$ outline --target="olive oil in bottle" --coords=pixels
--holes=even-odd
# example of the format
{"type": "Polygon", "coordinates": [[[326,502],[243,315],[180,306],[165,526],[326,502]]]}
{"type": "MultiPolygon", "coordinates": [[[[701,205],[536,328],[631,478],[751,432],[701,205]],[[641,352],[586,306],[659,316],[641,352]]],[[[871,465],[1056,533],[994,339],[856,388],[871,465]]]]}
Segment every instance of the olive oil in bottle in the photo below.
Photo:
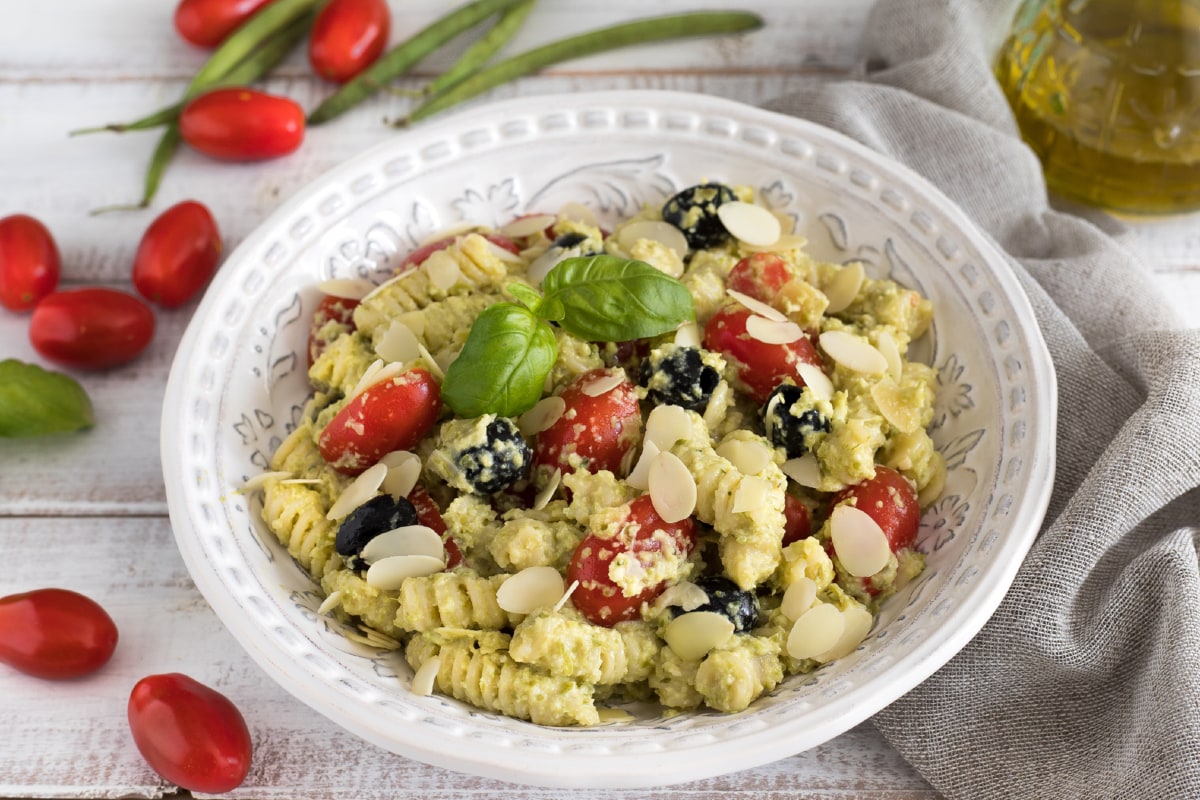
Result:
{"type": "Polygon", "coordinates": [[[1063,196],[1119,211],[1134,213],[1169,213],[1200,209],[1200,0],[1026,0],[1017,14],[1011,34],[1000,50],[996,71],[1025,139],[1042,161],[1049,189],[1063,196]]]}

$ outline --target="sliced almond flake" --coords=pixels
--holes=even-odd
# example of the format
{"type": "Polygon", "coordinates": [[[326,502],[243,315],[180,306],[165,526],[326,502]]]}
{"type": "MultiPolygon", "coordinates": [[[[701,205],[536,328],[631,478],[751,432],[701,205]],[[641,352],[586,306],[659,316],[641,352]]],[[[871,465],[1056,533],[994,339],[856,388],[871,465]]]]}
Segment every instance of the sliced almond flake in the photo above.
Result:
{"type": "Polygon", "coordinates": [[[330,296],[353,300],[360,300],[368,295],[375,289],[375,285],[369,281],[362,279],[332,279],[321,282],[317,288],[325,294],[330,296]]]}
{"type": "Polygon", "coordinates": [[[635,717],[628,712],[622,709],[600,706],[596,708],[598,719],[601,724],[611,724],[626,723],[634,721],[635,717]]]}
{"type": "Polygon", "coordinates": [[[370,566],[366,573],[366,581],[368,585],[381,590],[398,590],[406,578],[427,576],[440,572],[445,568],[445,561],[426,555],[400,555],[381,559],[370,566]]]}
{"type": "Polygon", "coordinates": [[[408,363],[419,357],[419,351],[420,343],[415,333],[404,323],[397,320],[392,321],[381,337],[375,348],[376,354],[386,362],[397,363],[408,363]]]}
{"type": "Polygon", "coordinates": [[[883,329],[878,332],[876,339],[876,347],[888,363],[887,373],[894,381],[900,382],[903,372],[903,357],[896,341],[889,331],[883,329]]]}
{"type": "Polygon", "coordinates": [[[772,454],[770,450],[764,443],[754,440],[730,439],[720,444],[716,449],[717,454],[729,461],[744,475],[757,475],[767,468],[772,460],[772,454]]]}
{"type": "Polygon", "coordinates": [[[797,620],[812,607],[816,599],[817,592],[816,583],[810,578],[802,576],[789,585],[783,596],[780,607],[780,611],[791,620],[797,620]]]}
{"type": "Polygon", "coordinates": [[[523,260],[519,254],[497,244],[489,239],[484,238],[484,242],[489,250],[498,260],[511,264],[523,263],[523,260]]]}
{"type": "Polygon", "coordinates": [[[848,308],[855,299],[860,291],[865,279],[865,274],[862,264],[858,262],[853,262],[839,269],[821,289],[829,302],[825,310],[825,314],[836,314],[848,308]]]}
{"type": "Polygon", "coordinates": [[[765,318],[756,314],[753,314],[746,319],[746,332],[751,338],[764,343],[776,345],[789,344],[805,337],[805,331],[797,324],[788,320],[778,321],[765,318]]]}
{"type": "Polygon", "coordinates": [[[692,423],[687,411],[680,406],[670,405],[660,405],[655,407],[647,417],[644,437],[644,441],[649,441],[657,445],[660,451],[670,450],[677,442],[689,438],[692,431],[692,423]]]}
{"type": "Polygon", "coordinates": [[[599,227],[597,219],[591,209],[584,205],[576,201],[568,201],[559,210],[559,215],[566,219],[578,222],[591,227],[599,227]]]}
{"type": "Polygon", "coordinates": [[[409,525],[383,532],[371,539],[362,549],[361,558],[369,565],[390,557],[417,555],[423,555],[443,561],[447,560],[442,538],[432,529],[423,525],[409,525]]]}
{"type": "Polygon", "coordinates": [[[529,614],[541,608],[552,607],[563,597],[565,589],[563,577],[553,566],[534,566],[525,568],[504,580],[496,592],[496,601],[498,606],[505,611],[515,614],[529,614]]]}
{"type": "Polygon", "coordinates": [[[820,489],[822,485],[822,478],[819,464],[815,456],[809,452],[798,457],[785,461],[781,468],[784,473],[798,484],[807,488],[820,489]]]}
{"type": "Polygon", "coordinates": [[[580,256],[581,252],[579,247],[562,248],[556,247],[550,247],[535,258],[530,264],[526,272],[527,279],[535,284],[539,285],[553,268],[560,262],[568,258],[580,256]]]}
{"type": "Polygon", "coordinates": [[[536,214],[519,218],[498,229],[499,233],[510,238],[524,238],[535,234],[557,223],[557,217],[549,214],[536,214]]]}
{"type": "Polygon", "coordinates": [[[700,326],[695,322],[685,322],[678,327],[676,331],[674,342],[678,347],[699,348],[702,346],[702,340],[700,326]]]}
{"type": "Polygon", "coordinates": [[[436,678],[440,670],[441,662],[440,656],[434,655],[422,663],[415,673],[411,683],[411,693],[421,696],[431,696],[435,687],[436,678]]]}
{"type": "Polygon", "coordinates": [[[844,622],[843,632],[838,641],[831,649],[813,657],[818,661],[823,663],[844,657],[855,650],[867,636],[871,629],[874,618],[867,608],[857,603],[841,610],[844,622]]]}
{"type": "Polygon", "coordinates": [[[840,364],[852,370],[866,374],[876,375],[884,373],[889,365],[883,355],[863,337],[844,331],[827,331],[820,334],[819,341],[821,347],[832,358],[840,364]]]}
{"type": "Polygon", "coordinates": [[[788,321],[787,315],[768,304],[739,291],[727,289],[727,295],[754,313],[769,320],[780,322],[788,321]]]}
{"type": "Polygon", "coordinates": [[[697,488],[695,480],[685,464],[671,452],[660,452],[650,464],[647,476],[648,488],[652,504],[660,517],[668,523],[678,522],[691,516],[695,509],[697,500],[697,488]]]}
{"type": "Polygon", "coordinates": [[[355,396],[368,386],[375,382],[376,376],[385,364],[384,360],[380,358],[376,358],[368,365],[350,392],[351,397],[355,396]]]}
{"type": "Polygon", "coordinates": [[[257,474],[248,479],[241,487],[241,491],[245,493],[252,493],[260,490],[268,481],[276,479],[283,480],[292,478],[293,473],[285,471],[270,471],[257,474]]]}
{"type": "MultiPolygon", "coordinates": [[[[734,402],[732,389],[726,381],[720,380],[711,395],[702,416],[703,422],[709,430],[715,430],[719,424],[725,421],[734,402]]],[[[780,397],[776,394],[775,398],[780,397]]]]}
{"type": "Polygon", "coordinates": [[[334,520],[343,518],[356,508],[377,495],[388,470],[386,465],[377,463],[360,474],[338,497],[327,512],[327,519],[334,520]]]}
{"type": "Polygon", "coordinates": [[[631,472],[634,466],[634,461],[637,454],[637,449],[632,447],[625,450],[622,456],[618,469],[619,476],[628,476],[631,472]]]}
{"type": "Polygon", "coordinates": [[[317,478],[288,478],[279,481],[281,484],[292,485],[313,485],[320,484],[321,480],[317,478]]]}
{"type": "Polygon", "coordinates": [[[667,222],[656,220],[645,220],[631,223],[621,228],[617,238],[617,244],[624,252],[630,252],[639,240],[650,240],[660,243],[674,251],[682,259],[687,255],[688,247],[686,237],[679,229],[667,222]]]}
{"type": "Polygon", "coordinates": [[[327,614],[340,605],[342,594],[341,590],[336,590],[326,596],[316,611],[317,615],[322,616],[327,614]]]}
{"type": "Polygon", "coordinates": [[[626,483],[631,487],[643,492],[648,489],[648,477],[651,464],[662,451],[655,442],[649,439],[644,439],[641,454],[638,461],[628,473],[626,483]]]}
{"type": "Polygon", "coordinates": [[[445,249],[432,253],[423,263],[421,267],[427,274],[432,284],[443,292],[447,292],[457,284],[462,278],[462,271],[456,260],[445,249]]]}
{"type": "Polygon", "coordinates": [[[854,577],[868,577],[882,570],[887,564],[891,555],[889,543],[882,529],[870,515],[854,506],[839,503],[830,515],[830,535],[835,553],[845,569],[854,577]]]}
{"type": "Polygon", "coordinates": [[[663,637],[675,654],[685,661],[698,661],[710,652],[713,648],[724,644],[732,638],[734,631],[734,626],[727,616],[714,612],[704,611],[695,611],[682,614],[667,624],[663,631],[663,637]]]}
{"type": "Polygon", "coordinates": [[[404,312],[395,319],[409,328],[415,336],[420,337],[424,336],[426,325],[425,312],[422,310],[404,312]]]}
{"type": "Polygon", "coordinates": [[[365,375],[356,385],[350,396],[354,397],[379,384],[397,377],[406,371],[406,364],[394,362],[385,364],[368,377],[365,375]]]}
{"type": "Polygon", "coordinates": [[[921,428],[920,408],[908,403],[902,390],[890,377],[886,377],[871,386],[871,396],[883,417],[894,427],[902,433],[911,433],[921,428]]]}
{"type": "Polygon", "coordinates": [[[388,469],[387,475],[381,485],[382,491],[396,498],[407,497],[415,487],[421,473],[422,465],[420,458],[414,453],[406,451],[394,451],[381,458],[379,463],[385,464],[388,469]]]}
{"type": "Polygon", "coordinates": [[[558,613],[576,590],[580,584],[579,580],[573,580],[571,584],[565,590],[562,597],[556,602],[552,608],[552,613],[558,613]]]}
{"type": "Polygon", "coordinates": [[[769,210],[761,206],[741,201],[734,201],[721,204],[717,209],[717,215],[726,230],[739,240],[754,246],[770,246],[778,241],[782,232],[780,220],[769,210]]]}
{"type": "Polygon", "coordinates": [[[418,349],[421,357],[425,362],[431,374],[437,379],[439,383],[444,381],[445,377],[444,369],[439,362],[429,351],[424,345],[418,344],[418,349]]]}
{"type": "Polygon", "coordinates": [[[741,241],[741,250],[751,253],[760,252],[772,252],[776,253],[791,250],[803,251],[808,243],[806,237],[785,232],[776,242],[763,246],[753,245],[745,241],[741,241]]]}
{"type": "Polygon", "coordinates": [[[615,372],[608,372],[589,381],[580,387],[580,391],[585,395],[589,397],[598,397],[611,391],[621,385],[625,380],[623,373],[615,372]]]}
{"type": "Polygon", "coordinates": [[[685,612],[690,612],[707,603],[709,599],[707,592],[695,583],[688,581],[681,581],[670,586],[659,595],[651,606],[653,613],[660,613],[667,608],[673,606],[681,608],[685,612]]]}
{"type": "Polygon", "coordinates": [[[791,657],[799,660],[810,659],[829,650],[838,643],[845,627],[845,622],[839,609],[832,604],[824,603],[808,610],[797,619],[790,630],[786,645],[787,652],[791,657]]]}
{"type": "Polygon", "coordinates": [[[542,510],[546,507],[557,491],[561,482],[561,470],[556,468],[552,474],[545,487],[540,490],[534,499],[533,510],[542,510]]]}
{"type": "Polygon", "coordinates": [[[762,508],[767,502],[772,493],[771,486],[767,480],[756,476],[746,476],[741,479],[734,495],[732,509],[733,513],[743,513],[752,512],[762,508]]]}
{"type": "Polygon", "coordinates": [[[518,427],[523,436],[531,437],[548,429],[555,424],[565,411],[566,407],[565,400],[559,396],[550,396],[542,399],[518,418],[518,427]]]}
{"type": "Polygon", "coordinates": [[[797,371],[799,376],[804,383],[812,392],[817,401],[830,401],[834,393],[834,387],[830,379],[820,366],[804,362],[797,365],[797,371]]]}

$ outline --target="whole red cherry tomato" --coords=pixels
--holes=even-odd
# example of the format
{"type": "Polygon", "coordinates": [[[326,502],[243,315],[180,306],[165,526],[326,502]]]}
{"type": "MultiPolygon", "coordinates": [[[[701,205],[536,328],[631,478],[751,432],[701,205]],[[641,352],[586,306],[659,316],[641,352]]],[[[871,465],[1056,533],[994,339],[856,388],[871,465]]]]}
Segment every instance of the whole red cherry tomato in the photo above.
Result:
{"type": "Polygon", "coordinates": [[[132,689],[127,708],[128,721],[137,748],[152,768],[166,780],[191,791],[210,793],[228,792],[241,784],[248,772],[252,758],[252,741],[242,714],[227,697],[180,672],[145,676],[132,689]]]}
{"type": "Polygon", "coordinates": [[[919,530],[921,512],[917,493],[912,483],[899,472],[891,468],[876,464],[875,476],[842,490],[832,498],[831,507],[841,503],[849,503],[871,516],[883,531],[893,552],[913,547],[919,530]]]}
{"type": "Polygon", "coordinates": [[[205,206],[195,201],[184,201],[168,209],[153,221],[144,233],[135,256],[132,277],[135,288],[146,299],[168,308],[176,308],[188,302],[209,280],[215,271],[221,251],[220,235],[212,215],[205,206]]]}
{"type": "Polygon", "coordinates": [[[302,142],[305,128],[305,115],[303,109],[291,99],[245,88],[235,87],[214,90],[198,96],[185,106],[179,117],[180,134],[187,143],[197,150],[215,158],[234,161],[262,160],[283,156],[296,150],[302,142]]]}
{"type": "Polygon", "coordinates": [[[594,472],[605,470],[615,473],[621,472],[623,462],[640,438],[642,420],[636,388],[619,368],[601,368],[584,373],[559,394],[565,405],[564,411],[555,422],[536,436],[533,459],[534,469],[548,474],[556,469],[566,474],[581,468],[594,472]],[[623,379],[596,395],[593,388],[604,379],[619,376],[623,379]]]}
{"type": "Polygon", "coordinates": [[[770,344],[754,338],[747,330],[747,322],[754,312],[736,303],[730,303],[718,310],[706,324],[704,334],[705,347],[722,353],[736,369],[735,387],[749,395],[758,404],[765,402],[774,388],[789,378],[802,387],[804,382],[798,371],[802,363],[823,367],[821,356],[809,338],[805,336],[786,344],[770,344]]]}
{"type": "Polygon", "coordinates": [[[222,42],[230,33],[271,0],[181,0],[175,11],[174,24],[177,31],[184,40],[201,47],[213,48],[222,42]]]}
{"type": "Polygon", "coordinates": [[[112,619],[100,605],[84,595],[66,589],[46,588],[0,598],[0,660],[25,673],[45,679],[68,679],[80,677],[96,671],[110,660],[118,640],[118,631],[112,619]]]}
{"type": "Polygon", "coordinates": [[[309,47],[309,60],[315,72],[323,78],[343,84],[357,75],[376,60],[386,47],[390,28],[390,12],[386,0],[332,0],[320,12],[311,29],[309,47]]]}
{"type": "Polygon", "coordinates": [[[151,341],[156,326],[153,311],[138,297],[112,289],[96,287],[55,292],[42,300],[35,309],[30,324],[29,335],[34,348],[45,358],[67,366],[85,369],[103,369],[127,362],[139,355],[151,341]]]}
{"type": "Polygon", "coordinates": [[[0,305],[15,311],[28,310],[57,287],[61,270],[60,256],[53,238],[48,229],[38,220],[28,215],[18,214],[0,219],[0,305]]]}

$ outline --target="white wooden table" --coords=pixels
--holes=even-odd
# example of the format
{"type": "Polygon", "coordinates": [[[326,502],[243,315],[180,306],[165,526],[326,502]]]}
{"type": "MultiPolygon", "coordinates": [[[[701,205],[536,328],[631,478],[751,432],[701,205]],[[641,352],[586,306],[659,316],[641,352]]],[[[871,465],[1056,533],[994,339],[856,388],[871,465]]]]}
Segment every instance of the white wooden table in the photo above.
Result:
{"type": "MultiPolygon", "coordinates": [[[[251,798],[560,797],[566,792],[520,788],[429,767],[374,748],[325,720],[269,680],[226,632],[189,579],[176,550],[166,512],[158,449],[158,424],[167,370],[193,307],[158,314],[158,330],[149,351],[130,365],[105,373],[76,373],[94,400],[98,425],[86,434],[0,442],[0,596],[54,584],[89,594],[110,610],[122,632],[113,662],[91,680],[45,683],[0,666],[0,797],[158,797],[176,790],[149,770],[133,746],[124,717],[128,691],[145,674],[181,670],[225,693],[244,710],[256,744],[254,767],[244,785],[229,796],[251,798]]],[[[0,20],[0,216],[29,212],[50,226],[63,253],[65,285],[107,284],[128,289],[131,260],[141,233],[156,213],[185,197],[199,199],[213,210],[230,249],[293,191],[356,152],[393,134],[380,120],[404,112],[409,100],[386,94],[329,125],[311,130],[302,151],[283,160],[253,165],[218,164],[185,150],[168,172],[152,210],[89,217],[89,209],[136,200],[156,132],[68,139],[69,129],[132,118],[175,100],[205,54],[180,42],[170,25],[174,1],[5,0],[0,20]]],[[[808,73],[845,71],[855,63],[870,0],[661,0],[654,12],[737,6],[761,12],[769,24],[748,43],[693,41],[587,59],[504,87],[492,96],[621,88],[657,88],[701,92],[757,103],[786,92],[808,73]]],[[[874,798],[896,800],[939,797],[867,724],[820,747],[759,769],[661,790],[604,793],[606,797],[874,798]]],[[[1151,275],[1191,325],[1200,325],[1200,231],[1195,216],[1139,224],[1139,245],[1151,275]]],[[[643,0],[544,0],[511,50],[648,13],[643,0]]],[[[297,56],[266,84],[269,90],[289,94],[309,109],[329,91],[297,56]]],[[[393,0],[395,42],[457,4],[459,0],[393,0]]],[[[0,311],[0,356],[40,362],[27,340],[28,317],[0,311]]],[[[439,55],[403,85],[412,88],[450,61],[439,55]]]]}

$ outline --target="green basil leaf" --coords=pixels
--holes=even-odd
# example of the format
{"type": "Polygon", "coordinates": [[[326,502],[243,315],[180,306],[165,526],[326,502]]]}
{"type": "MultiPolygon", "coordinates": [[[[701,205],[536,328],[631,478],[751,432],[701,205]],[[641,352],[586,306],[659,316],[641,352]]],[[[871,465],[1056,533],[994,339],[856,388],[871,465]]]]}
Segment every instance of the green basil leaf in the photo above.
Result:
{"type": "Polygon", "coordinates": [[[641,261],[624,259],[608,255],[564,259],[551,270],[543,281],[544,304],[560,303],[565,311],[558,323],[569,333],[589,341],[617,342],[650,337],[674,330],[681,324],[695,318],[694,301],[688,289],[680,281],[641,261]]]}
{"type": "Polygon", "coordinates": [[[516,283],[512,283],[507,286],[508,291],[516,298],[518,302],[536,313],[542,302],[542,296],[534,289],[524,284],[516,283]]]}
{"type": "Polygon", "coordinates": [[[12,359],[0,360],[0,437],[23,437],[75,431],[92,427],[94,423],[93,409],[89,397],[77,381],[62,373],[47,371],[39,366],[12,359]]]}
{"type": "Polygon", "coordinates": [[[490,413],[506,416],[515,416],[531,408],[541,397],[546,379],[557,357],[556,337],[549,325],[527,308],[511,303],[499,303],[485,309],[474,322],[460,355],[449,365],[442,386],[442,399],[457,416],[471,418],[490,413]]]}

